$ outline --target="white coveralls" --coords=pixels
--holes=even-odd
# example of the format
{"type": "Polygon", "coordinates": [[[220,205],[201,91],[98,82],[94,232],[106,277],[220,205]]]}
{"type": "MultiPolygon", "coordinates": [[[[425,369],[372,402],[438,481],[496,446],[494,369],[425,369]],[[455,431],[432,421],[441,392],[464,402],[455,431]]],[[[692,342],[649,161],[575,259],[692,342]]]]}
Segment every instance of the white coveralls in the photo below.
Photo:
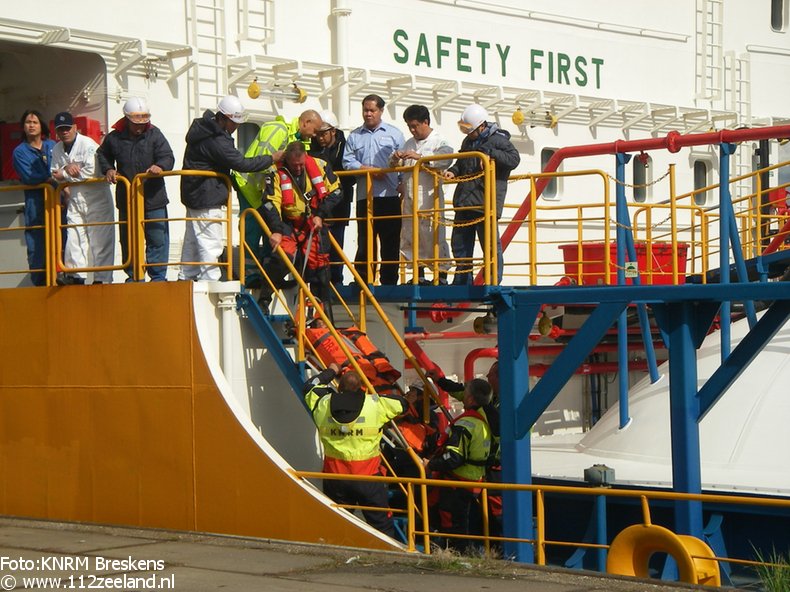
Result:
{"type": "MultiPolygon", "coordinates": [[[[98,226],[80,226],[68,228],[63,260],[67,268],[76,268],[110,266],[114,265],[115,227],[111,224],[98,226]],[[88,251],[91,259],[89,264],[88,251]]],[[[67,206],[66,219],[68,225],[80,225],[104,222],[114,222],[114,206],[109,183],[90,183],[70,186],[70,195],[67,206]]],[[[73,144],[70,152],[66,154],[63,142],[58,142],[54,147],[52,153],[51,172],[61,170],[66,181],[70,182],[87,180],[96,177],[96,152],[98,145],[93,139],[78,133],[73,144]],[[77,163],[81,166],[79,176],[70,177],[63,168],[70,163],[77,163]]],[[[113,271],[98,271],[94,273],[94,282],[111,283],[113,271]]],[[[85,279],[87,274],[81,272],[73,274],[85,279]]]]}
{"type": "MultiPolygon", "coordinates": [[[[226,218],[226,207],[198,209],[186,207],[186,217],[197,219],[186,222],[185,232],[181,257],[181,262],[217,261],[224,249],[225,227],[220,220],[226,218]]],[[[219,281],[221,277],[221,269],[215,264],[182,266],[177,279],[181,280],[208,281],[219,281]]]]}
{"type": "MultiPolygon", "coordinates": [[[[431,260],[435,258],[433,249],[434,239],[433,214],[431,210],[443,207],[443,193],[441,179],[435,197],[434,192],[435,175],[423,171],[419,173],[418,194],[418,210],[429,210],[419,214],[418,237],[418,256],[420,260],[431,260]]],[[[401,232],[400,250],[407,261],[411,261],[413,256],[413,231],[412,226],[413,204],[413,177],[411,173],[402,173],[403,189],[402,214],[404,215],[401,232]]],[[[412,137],[405,142],[402,151],[414,151],[422,156],[429,156],[454,153],[453,149],[436,130],[432,130],[428,137],[419,141],[412,137]]],[[[452,265],[450,251],[447,243],[443,212],[439,212],[439,222],[437,230],[438,256],[443,260],[439,264],[439,269],[445,273],[452,265]]],[[[452,159],[427,162],[438,176],[452,164],[452,159]]],[[[402,166],[413,166],[416,161],[412,159],[402,159],[402,166]]],[[[433,267],[427,262],[421,262],[420,266],[433,267]]]]}

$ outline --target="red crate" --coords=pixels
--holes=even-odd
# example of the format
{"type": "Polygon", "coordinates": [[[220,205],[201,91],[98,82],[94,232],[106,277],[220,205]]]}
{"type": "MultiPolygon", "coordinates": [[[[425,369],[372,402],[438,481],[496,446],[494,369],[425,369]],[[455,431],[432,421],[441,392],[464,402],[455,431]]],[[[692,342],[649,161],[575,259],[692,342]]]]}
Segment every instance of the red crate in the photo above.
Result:
{"type": "MultiPolygon", "coordinates": [[[[560,245],[563,255],[566,275],[586,285],[606,284],[604,262],[604,243],[590,242],[581,244],[581,257],[577,243],[560,245]]],[[[641,284],[673,284],[672,253],[672,243],[660,242],[651,243],[649,254],[647,243],[637,242],[635,246],[639,275],[641,284]]],[[[685,283],[688,244],[678,243],[677,259],[678,279],[679,284],[685,283]]],[[[608,284],[617,284],[617,243],[609,243],[610,261],[608,276],[608,284]]],[[[633,279],[627,278],[626,284],[633,284],[633,279]]]]}
{"type": "Polygon", "coordinates": [[[23,140],[24,136],[21,124],[17,123],[5,123],[0,125],[0,158],[2,161],[2,180],[19,179],[13,167],[13,151],[16,147],[23,140]]]}

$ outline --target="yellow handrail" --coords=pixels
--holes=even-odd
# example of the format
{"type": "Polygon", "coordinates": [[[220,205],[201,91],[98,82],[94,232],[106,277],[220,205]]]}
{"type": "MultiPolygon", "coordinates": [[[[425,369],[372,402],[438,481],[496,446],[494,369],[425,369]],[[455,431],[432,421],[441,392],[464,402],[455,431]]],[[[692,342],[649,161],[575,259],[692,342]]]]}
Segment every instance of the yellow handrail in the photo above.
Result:
{"type": "MultiPolygon", "coordinates": [[[[129,219],[125,222],[116,221],[114,217],[112,221],[86,223],[82,224],[62,224],[62,206],[59,199],[55,198],[54,203],[52,234],[50,240],[54,250],[54,268],[69,272],[85,272],[108,271],[124,269],[131,264],[132,256],[132,249],[128,250],[127,260],[118,265],[93,266],[78,268],[67,268],[63,260],[63,243],[57,239],[61,234],[63,228],[106,226],[119,226],[123,224],[129,225],[129,219]]],[[[103,177],[98,177],[85,180],[59,183],[55,189],[55,196],[59,196],[62,190],[70,187],[94,184],[102,184],[109,185],[103,177]]],[[[126,186],[127,209],[128,213],[131,196],[129,180],[119,174],[116,181],[126,186]]],[[[128,235],[128,244],[133,245],[131,231],[128,235]]]]}
{"type": "MultiPolygon", "coordinates": [[[[716,494],[695,494],[656,490],[634,490],[547,485],[459,481],[418,477],[403,478],[363,475],[354,475],[291,470],[291,474],[302,479],[354,480],[395,484],[404,484],[408,487],[443,487],[506,491],[527,491],[536,495],[536,538],[528,539],[489,535],[485,532],[481,535],[463,535],[434,531],[424,522],[422,531],[409,523],[407,531],[411,536],[438,537],[483,541],[503,541],[528,543],[534,545],[537,565],[546,565],[545,546],[552,546],[596,549],[603,548],[608,549],[609,545],[590,543],[550,540],[545,537],[546,511],[546,493],[579,496],[603,496],[609,498],[627,498],[639,500],[642,511],[642,525],[651,526],[649,502],[658,500],[677,501],[695,501],[712,504],[790,509],[790,500],[777,498],[761,498],[745,496],[716,494]]],[[[770,565],[763,562],[727,557],[713,557],[717,561],[725,561],[753,565],[770,565]]],[[[414,519],[414,510],[407,507],[406,515],[410,521],[414,519]]],[[[409,550],[414,550],[414,541],[410,539],[406,542],[409,550]]],[[[407,497],[407,504],[415,503],[412,497],[407,497]]],[[[429,554],[430,545],[426,542],[424,546],[429,554]]],[[[423,514],[426,519],[428,514],[423,508],[423,514]]],[[[382,510],[387,508],[374,508],[382,510]]]]}

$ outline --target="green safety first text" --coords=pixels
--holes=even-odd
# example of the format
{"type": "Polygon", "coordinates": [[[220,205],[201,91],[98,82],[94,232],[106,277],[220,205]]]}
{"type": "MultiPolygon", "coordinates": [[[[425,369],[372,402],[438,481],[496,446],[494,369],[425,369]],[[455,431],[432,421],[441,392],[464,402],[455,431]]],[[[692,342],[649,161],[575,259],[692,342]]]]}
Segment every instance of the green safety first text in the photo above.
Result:
{"type": "Polygon", "coordinates": [[[533,48],[529,50],[529,56],[516,56],[511,53],[511,46],[482,40],[474,40],[441,35],[431,36],[423,32],[414,37],[402,29],[396,29],[392,37],[396,50],[392,55],[398,64],[408,64],[429,69],[453,69],[460,72],[481,74],[497,74],[507,78],[509,61],[515,59],[527,64],[531,81],[542,80],[555,84],[583,87],[592,85],[597,89],[601,88],[604,59],[533,48]]]}

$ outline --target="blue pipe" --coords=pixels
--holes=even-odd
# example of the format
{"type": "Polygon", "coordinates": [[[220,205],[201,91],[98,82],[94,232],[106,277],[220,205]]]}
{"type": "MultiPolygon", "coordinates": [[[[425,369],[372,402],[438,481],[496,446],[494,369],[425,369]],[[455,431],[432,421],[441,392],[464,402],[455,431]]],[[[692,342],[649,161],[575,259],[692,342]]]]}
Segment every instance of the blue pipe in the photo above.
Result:
{"type": "MultiPolygon", "coordinates": [[[[626,228],[630,228],[630,221],[628,215],[624,185],[625,171],[625,165],[632,156],[619,152],[616,156],[616,214],[617,226],[616,230],[617,248],[617,285],[625,285],[625,261],[627,245],[627,235],[626,228]]],[[[618,345],[618,389],[619,411],[619,428],[623,430],[630,421],[630,416],[628,404],[628,361],[627,308],[619,314],[617,327],[618,345]]],[[[610,248],[606,244],[605,249],[610,248]]]]}
{"type": "MultiPolygon", "coordinates": [[[[730,168],[729,157],[734,151],[734,144],[722,143],[720,147],[720,171],[719,196],[720,222],[719,226],[720,244],[720,259],[719,263],[720,275],[720,283],[725,285],[730,283],[729,263],[730,245],[730,221],[733,215],[729,185],[730,168]]],[[[725,362],[731,351],[731,301],[722,301],[720,310],[721,344],[721,363],[725,362]]]]}

